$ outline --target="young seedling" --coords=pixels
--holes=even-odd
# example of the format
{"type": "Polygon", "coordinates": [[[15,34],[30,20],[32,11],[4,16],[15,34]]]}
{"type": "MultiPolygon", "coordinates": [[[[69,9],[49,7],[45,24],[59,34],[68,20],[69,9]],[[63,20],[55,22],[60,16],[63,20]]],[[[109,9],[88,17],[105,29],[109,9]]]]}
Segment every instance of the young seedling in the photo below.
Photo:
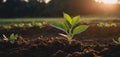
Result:
{"type": "Polygon", "coordinates": [[[3,37],[4,37],[3,40],[7,41],[13,44],[18,37],[18,34],[16,34],[12,33],[9,37],[8,39],[4,34],[3,37]]]}
{"type": "Polygon", "coordinates": [[[120,36],[117,40],[117,42],[114,38],[113,41],[114,43],[119,44],[120,44],[120,36]]]}
{"type": "Polygon", "coordinates": [[[36,26],[41,28],[42,27],[42,23],[38,22],[39,23],[34,23],[34,26],[36,26]]]}
{"type": "Polygon", "coordinates": [[[10,30],[12,27],[9,25],[3,25],[4,28],[8,30],[10,30]]]}
{"type": "Polygon", "coordinates": [[[18,23],[18,27],[22,28],[26,25],[24,23],[20,23],[19,25],[18,23]]]}
{"type": "Polygon", "coordinates": [[[66,38],[67,38],[67,39],[69,42],[70,45],[74,36],[75,35],[80,33],[86,30],[88,27],[87,25],[81,25],[77,26],[77,25],[79,21],[80,16],[76,16],[72,18],[67,14],[65,13],[63,14],[65,21],[66,22],[56,22],[50,25],[52,26],[60,30],[61,30],[67,34],[59,34],[62,36],[66,38]]]}
{"type": "Polygon", "coordinates": [[[43,25],[41,22],[37,22],[33,21],[32,24],[32,25],[40,28],[44,26],[43,25]]]}
{"type": "Polygon", "coordinates": [[[96,25],[99,27],[116,27],[118,25],[115,23],[105,23],[101,22],[96,25]]]}
{"type": "Polygon", "coordinates": [[[24,27],[30,27],[34,26],[30,23],[28,23],[24,25],[26,26],[24,27]]]}

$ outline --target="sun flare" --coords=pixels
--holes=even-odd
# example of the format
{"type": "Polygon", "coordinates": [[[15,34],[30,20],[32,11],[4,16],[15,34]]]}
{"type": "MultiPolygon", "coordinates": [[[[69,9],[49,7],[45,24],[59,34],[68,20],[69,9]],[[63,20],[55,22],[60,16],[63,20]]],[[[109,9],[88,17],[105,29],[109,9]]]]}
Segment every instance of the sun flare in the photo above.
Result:
{"type": "Polygon", "coordinates": [[[96,2],[98,2],[106,4],[117,4],[118,2],[118,0],[96,0],[96,2]]]}

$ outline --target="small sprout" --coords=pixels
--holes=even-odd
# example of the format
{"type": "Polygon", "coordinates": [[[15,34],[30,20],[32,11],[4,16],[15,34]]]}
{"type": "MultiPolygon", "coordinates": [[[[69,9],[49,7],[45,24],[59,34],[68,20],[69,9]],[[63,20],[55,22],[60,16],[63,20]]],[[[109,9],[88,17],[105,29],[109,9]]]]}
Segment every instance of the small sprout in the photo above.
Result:
{"type": "Polygon", "coordinates": [[[9,40],[3,33],[3,39],[4,41],[8,41],[9,40]]]}
{"type": "Polygon", "coordinates": [[[12,28],[10,25],[3,25],[3,29],[4,28],[8,30],[12,28]]]}
{"type": "Polygon", "coordinates": [[[23,23],[19,24],[18,23],[18,27],[19,27],[23,28],[25,24],[23,23]]]}
{"type": "Polygon", "coordinates": [[[32,27],[32,25],[33,24],[29,23],[25,25],[28,27],[32,27]]]}
{"type": "Polygon", "coordinates": [[[118,25],[115,23],[105,23],[101,22],[96,25],[99,27],[116,27],[118,25]]]}
{"type": "Polygon", "coordinates": [[[35,23],[34,25],[38,27],[42,27],[42,23],[38,22],[40,23],[35,23]]]}
{"type": "Polygon", "coordinates": [[[67,34],[59,34],[62,36],[66,38],[67,38],[67,39],[69,42],[70,45],[74,36],[75,35],[80,33],[86,30],[88,27],[87,25],[81,25],[77,26],[77,25],[79,22],[79,20],[80,16],[76,16],[72,18],[67,14],[66,13],[62,14],[64,15],[65,22],[56,22],[50,25],[56,28],[65,32],[67,34]]]}
{"type": "Polygon", "coordinates": [[[13,44],[18,37],[18,34],[16,34],[12,33],[9,37],[8,39],[4,34],[3,37],[4,37],[3,40],[8,41],[13,44]]]}
{"type": "Polygon", "coordinates": [[[14,24],[11,26],[15,27],[18,27],[18,24],[14,24]]]}
{"type": "Polygon", "coordinates": [[[112,23],[111,26],[116,27],[118,25],[116,23],[112,23]]]}
{"type": "Polygon", "coordinates": [[[117,40],[117,42],[114,38],[113,41],[114,43],[119,44],[120,44],[120,36],[117,40]]]}
{"type": "Polygon", "coordinates": [[[9,42],[10,41],[12,43],[14,43],[17,38],[18,38],[18,34],[16,34],[12,33],[10,36],[9,42]]]}
{"type": "Polygon", "coordinates": [[[97,26],[102,27],[105,25],[103,24],[105,23],[101,22],[97,24],[97,26]]]}
{"type": "Polygon", "coordinates": [[[40,28],[44,25],[40,22],[32,22],[32,25],[37,27],[41,27],[40,28]]]}
{"type": "Polygon", "coordinates": [[[111,27],[111,24],[105,23],[104,26],[107,27],[111,27]]]}

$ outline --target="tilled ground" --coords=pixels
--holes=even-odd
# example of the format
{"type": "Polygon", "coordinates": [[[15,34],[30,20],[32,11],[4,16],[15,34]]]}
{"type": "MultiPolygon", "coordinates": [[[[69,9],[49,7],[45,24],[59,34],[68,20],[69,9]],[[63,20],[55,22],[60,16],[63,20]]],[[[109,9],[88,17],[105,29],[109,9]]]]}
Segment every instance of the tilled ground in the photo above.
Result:
{"type": "Polygon", "coordinates": [[[68,41],[64,38],[45,38],[47,39],[43,38],[36,38],[31,40],[27,39],[23,39],[22,37],[19,37],[17,41],[13,44],[11,44],[8,42],[1,41],[0,44],[0,56],[5,57],[120,57],[120,45],[115,44],[111,41],[106,40],[100,41],[82,41],[74,40],[73,39],[72,44],[68,44],[68,41]]]}
{"type": "Polygon", "coordinates": [[[20,29],[22,28],[13,28],[9,30],[3,29],[1,26],[0,30],[0,34],[1,38],[0,43],[0,57],[120,57],[120,45],[116,44],[111,40],[114,38],[118,38],[120,35],[120,26],[114,27],[97,27],[96,24],[91,24],[87,30],[81,34],[76,35],[73,40],[72,43],[73,44],[68,44],[68,40],[58,35],[58,33],[63,33],[63,32],[54,28],[50,26],[46,26],[42,28],[35,27],[20,29]],[[9,43],[2,40],[2,34],[6,34],[4,35],[8,36],[12,33],[15,33],[20,35],[17,40],[16,40],[14,44],[9,43]]]}

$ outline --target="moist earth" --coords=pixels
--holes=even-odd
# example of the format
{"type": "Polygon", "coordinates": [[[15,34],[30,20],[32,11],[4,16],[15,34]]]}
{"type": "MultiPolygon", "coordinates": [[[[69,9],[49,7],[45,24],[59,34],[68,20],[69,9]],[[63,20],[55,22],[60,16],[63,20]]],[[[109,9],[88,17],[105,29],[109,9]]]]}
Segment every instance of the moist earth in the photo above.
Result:
{"type": "Polygon", "coordinates": [[[41,28],[38,27],[22,28],[15,27],[9,30],[4,29],[1,25],[0,32],[0,57],[120,57],[120,45],[113,42],[113,37],[116,40],[120,35],[120,28],[119,24],[117,27],[99,27],[95,24],[90,24],[88,29],[84,32],[80,34],[75,35],[75,37],[73,39],[71,44],[68,43],[67,39],[59,35],[59,33],[65,33],[61,31],[48,25],[41,28]],[[20,35],[19,36],[15,42],[16,43],[12,44],[9,42],[4,41],[2,36],[3,34],[7,36],[8,38],[11,33],[15,33],[20,35]]]}

